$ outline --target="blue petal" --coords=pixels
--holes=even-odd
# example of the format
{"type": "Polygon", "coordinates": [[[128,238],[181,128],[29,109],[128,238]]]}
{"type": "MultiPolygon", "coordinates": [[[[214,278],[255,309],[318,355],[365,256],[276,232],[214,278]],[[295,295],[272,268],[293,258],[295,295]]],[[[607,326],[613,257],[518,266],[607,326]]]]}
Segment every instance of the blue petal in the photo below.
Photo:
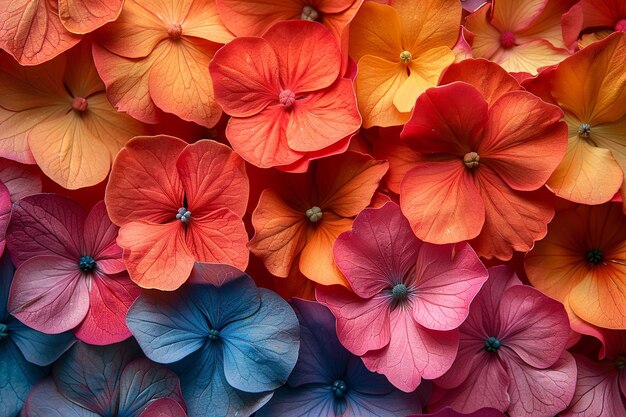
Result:
{"type": "Polygon", "coordinates": [[[10,288],[15,270],[7,251],[5,249],[4,255],[0,259],[0,323],[4,323],[9,317],[7,309],[7,304],[10,288]]]}
{"type": "Polygon", "coordinates": [[[8,321],[9,334],[24,356],[28,361],[41,366],[46,366],[51,364],[55,361],[74,344],[76,340],[72,332],[68,332],[57,334],[47,334],[31,329],[15,319],[8,321]]]}
{"type": "Polygon", "coordinates": [[[346,382],[353,389],[363,394],[384,395],[397,390],[387,379],[384,375],[373,372],[367,369],[359,357],[352,355],[348,363],[346,375],[346,382]]]}
{"type": "Polygon", "coordinates": [[[298,356],[299,344],[299,326],[297,318],[292,308],[279,296],[269,290],[259,289],[261,297],[261,306],[255,314],[243,320],[234,321],[220,331],[220,336],[224,344],[224,371],[226,379],[233,387],[246,392],[261,392],[276,389],[285,383],[295,365],[298,356]]]}
{"type": "Polygon", "coordinates": [[[334,405],[335,399],[331,391],[330,386],[309,385],[293,389],[288,387],[284,387],[277,390],[270,401],[256,413],[256,417],[274,417],[278,416],[301,417],[318,417],[337,416],[334,410],[334,405]]]}
{"type": "Polygon", "coordinates": [[[13,417],[17,416],[32,386],[38,382],[46,373],[46,369],[30,363],[26,360],[11,339],[6,339],[0,342],[0,416],[5,417],[13,417]]]}
{"type": "Polygon", "coordinates": [[[178,291],[165,293],[157,292],[143,293],[134,303],[127,314],[127,325],[148,358],[160,363],[173,363],[200,349],[204,344],[207,335],[210,328],[201,306],[208,302],[208,294],[210,286],[195,286],[191,287],[184,287],[178,291]]]}
{"type": "Polygon", "coordinates": [[[347,406],[344,417],[359,417],[363,416],[380,417],[404,417],[409,414],[421,412],[421,405],[417,395],[413,393],[406,393],[399,390],[395,390],[388,394],[384,395],[376,395],[362,394],[352,390],[346,395],[347,406]]]}
{"type": "Polygon", "coordinates": [[[242,277],[226,283],[219,287],[211,286],[193,286],[196,288],[207,288],[208,297],[201,306],[204,310],[214,328],[220,330],[235,321],[243,320],[257,312],[260,307],[259,291],[254,282],[248,275],[243,275],[242,277]]]}
{"type": "Polygon", "coordinates": [[[223,356],[221,350],[220,342],[211,343],[171,366],[180,377],[183,395],[188,408],[188,417],[227,416],[248,416],[257,410],[271,398],[273,392],[267,392],[252,394],[237,390],[229,385],[225,378],[223,368],[223,356]]]}
{"type": "Polygon", "coordinates": [[[149,403],[157,399],[168,397],[182,403],[182,396],[178,377],[170,370],[160,365],[155,364],[147,359],[142,358],[134,361],[126,366],[121,376],[119,392],[120,396],[119,410],[116,417],[139,417],[149,403]]]}
{"type": "Polygon", "coordinates": [[[289,386],[296,387],[301,385],[315,383],[329,385],[336,380],[345,378],[349,361],[353,355],[342,346],[337,337],[335,327],[335,318],[327,308],[319,303],[303,300],[293,299],[292,303],[300,323],[300,349],[298,361],[288,380],[289,386]]]}
{"type": "Polygon", "coordinates": [[[137,356],[138,350],[135,343],[131,340],[108,346],[92,346],[79,342],[55,364],[54,377],[57,386],[61,394],[73,402],[101,415],[114,415],[118,408],[119,398],[119,383],[124,367],[137,356]]]}
{"type": "Polygon", "coordinates": [[[33,388],[29,396],[23,412],[23,417],[100,417],[100,416],[78,405],[73,403],[64,397],[57,389],[52,379],[47,379],[33,388]]]}

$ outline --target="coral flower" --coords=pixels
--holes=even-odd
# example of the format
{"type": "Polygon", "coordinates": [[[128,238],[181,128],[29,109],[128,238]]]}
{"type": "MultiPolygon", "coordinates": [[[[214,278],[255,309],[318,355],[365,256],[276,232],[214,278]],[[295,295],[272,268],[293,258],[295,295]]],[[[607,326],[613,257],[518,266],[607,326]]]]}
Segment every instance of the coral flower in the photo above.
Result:
{"type": "Polygon", "coordinates": [[[461,340],[455,363],[445,375],[435,381],[436,389],[433,395],[435,402],[433,409],[446,405],[466,414],[482,407],[494,407],[512,417],[551,417],[566,408],[574,393],[576,382],[576,364],[571,354],[565,350],[569,334],[569,328],[567,316],[562,305],[533,288],[522,284],[512,270],[505,266],[489,268],[489,279],[471,305],[468,319],[460,326],[461,340]]]}
{"type": "Polygon", "coordinates": [[[619,203],[608,203],[601,206],[581,206],[573,211],[561,212],[549,226],[546,238],[536,244],[534,249],[526,255],[525,268],[529,279],[533,285],[549,296],[562,302],[568,311],[571,320],[575,321],[577,317],[599,327],[618,329],[626,329],[626,217],[622,214],[619,203]]]}
{"type": "Polygon", "coordinates": [[[211,81],[206,69],[216,50],[223,44],[233,39],[233,35],[224,27],[218,15],[214,0],[127,0],[118,19],[98,32],[98,44],[94,46],[94,59],[99,73],[106,85],[109,99],[115,107],[146,123],[155,123],[163,118],[163,112],[175,114],[182,119],[212,128],[220,119],[222,112],[215,100],[211,81]]]}
{"type": "Polygon", "coordinates": [[[357,63],[356,92],[364,127],[401,125],[407,121],[418,95],[428,88],[435,85],[443,69],[454,62],[455,56],[452,50],[457,40],[462,9],[459,0],[394,0],[391,5],[365,2],[350,25],[350,55],[357,63]]]}
{"type": "Polygon", "coordinates": [[[142,287],[173,291],[186,281],[196,261],[229,263],[245,270],[248,261],[247,236],[242,219],[246,209],[249,186],[243,160],[226,146],[213,141],[202,140],[191,145],[175,137],[161,135],[154,137],[138,137],[133,139],[119,153],[114,163],[105,196],[106,205],[112,221],[120,227],[118,243],[124,250],[124,259],[132,280],[142,287]]]}
{"type": "Polygon", "coordinates": [[[349,151],[344,154],[323,159],[314,163],[307,174],[284,174],[276,186],[264,190],[251,219],[256,233],[249,244],[250,251],[262,259],[269,272],[280,277],[295,276],[292,270],[293,264],[298,262],[300,271],[308,278],[324,285],[339,284],[347,286],[347,282],[333,263],[332,246],[335,240],[341,233],[350,229],[354,216],[369,205],[381,179],[387,170],[387,163],[356,152],[349,151]]]}
{"type": "Polygon", "coordinates": [[[261,37],[244,37],[236,39],[217,52],[209,67],[214,84],[216,99],[226,113],[232,116],[226,130],[226,135],[234,150],[249,162],[261,168],[276,167],[293,172],[289,165],[298,164],[296,171],[302,172],[307,168],[308,160],[337,153],[337,145],[344,151],[348,144],[342,140],[356,132],[361,124],[351,80],[340,77],[341,59],[340,50],[334,38],[326,28],[319,23],[307,21],[286,21],[275,24],[261,37]]]}
{"type": "Polygon", "coordinates": [[[95,1],[87,0],[66,0],[33,2],[26,0],[13,1],[9,0],[1,0],[0,6],[0,48],[6,50],[22,65],[36,65],[47,61],[66,51],[80,42],[81,37],[76,34],[83,34],[93,31],[106,23],[116,19],[121,11],[124,0],[95,1]]]}
{"type": "MultiPolygon", "coordinates": [[[[550,188],[560,197],[573,201],[586,204],[599,204],[609,201],[620,188],[626,172],[626,82],[626,33],[619,32],[589,46],[559,64],[555,70],[549,70],[539,75],[536,79],[525,82],[524,86],[547,101],[557,104],[563,109],[569,130],[569,143],[566,155],[547,183],[550,188]]],[[[626,213],[626,188],[622,187],[621,191],[626,213]]]]}
{"type": "Polygon", "coordinates": [[[36,67],[21,67],[5,54],[0,52],[0,152],[0,156],[23,163],[37,164],[46,175],[65,188],[74,189],[97,184],[106,178],[115,155],[128,140],[136,135],[146,134],[143,125],[127,116],[116,111],[107,100],[104,86],[93,66],[89,42],[83,44],[49,62],[36,67]]]}
{"type": "Polygon", "coordinates": [[[108,218],[104,204],[100,201],[88,215],[77,203],[64,197],[52,194],[37,194],[23,199],[15,203],[7,236],[7,245],[17,268],[9,297],[8,308],[11,314],[30,327],[39,331],[52,334],[73,330],[78,338],[88,343],[102,345],[118,342],[131,336],[125,322],[126,312],[141,290],[130,281],[123,262],[121,249],[115,242],[118,229],[108,218]]]}
{"type": "Polygon", "coordinates": [[[582,29],[584,33],[578,45],[587,46],[592,42],[598,40],[603,39],[615,31],[626,32],[626,2],[619,0],[582,0],[580,4],[583,12],[583,22],[582,29]]]}
{"type": "Polygon", "coordinates": [[[545,236],[547,224],[554,214],[549,192],[542,187],[561,160],[567,145],[566,125],[561,121],[563,114],[560,109],[521,89],[515,80],[495,64],[482,60],[466,60],[452,66],[442,79],[442,84],[457,79],[464,81],[429,89],[418,98],[411,118],[402,131],[401,138],[409,148],[419,155],[405,175],[400,186],[400,203],[417,236],[425,241],[435,243],[449,243],[473,239],[473,246],[479,255],[488,258],[510,259],[515,251],[527,251],[533,246],[533,242],[545,236]]]}
{"type": "Polygon", "coordinates": [[[573,7],[579,0],[541,0],[533,1],[499,0],[484,5],[466,19],[466,28],[475,35],[472,46],[473,56],[477,58],[482,57],[498,63],[507,71],[536,74],[539,68],[555,64],[567,57],[576,46],[582,23],[582,12],[578,6],[573,7]]]}
{"type": "Polygon", "coordinates": [[[353,289],[354,293],[341,286],[316,287],[317,300],[329,308],[337,320],[337,334],[341,343],[352,353],[360,356],[369,370],[384,374],[393,385],[406,392],[412,391],[419,385],[422,378],[432,379],[443,375],[454,362],[459,343],[459,327],[467,317],[470,304],[487,278],[487,271],[469,245],[465,242],[454,245],[435,245],[421,242],[414,235],[407,220],[402,214],[397,204],[389,202],[379,209],[365,209],[355,219],[352,231],[340,235],[334,246],[335,261],[353,289]]]}

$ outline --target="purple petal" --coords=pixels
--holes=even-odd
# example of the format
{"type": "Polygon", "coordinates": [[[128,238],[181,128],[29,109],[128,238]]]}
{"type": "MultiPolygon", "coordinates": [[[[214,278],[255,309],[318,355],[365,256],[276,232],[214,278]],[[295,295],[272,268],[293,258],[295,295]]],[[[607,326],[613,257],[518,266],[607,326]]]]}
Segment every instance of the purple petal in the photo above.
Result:
{"type": "Polygon", "coordinates": [[[169,398],[161,398],[151,403],[142,413],[139,417],[187,417],[185,410],[178,402],[173,400],[169,398]]]}
{"type": "Polygon", "coordinates": [[[332,393],[330,385],[325,387],[315,386],[304,386],[293,389],[288,387],[284,387],[276,391],[274,395],[270,401],[256,413],[256,417],[294,416],[303,417],[319,417],[336,416],[334,409],[334,405],[335,399],[332,393]]]}
{"type": "Polygon", "coordinates": [[[99,417],[101,416],[72,402],[60,393],[52,379],[47,379],[34,387],[29,394],[27,401],[22,412],[22,417],[99,417]]]}

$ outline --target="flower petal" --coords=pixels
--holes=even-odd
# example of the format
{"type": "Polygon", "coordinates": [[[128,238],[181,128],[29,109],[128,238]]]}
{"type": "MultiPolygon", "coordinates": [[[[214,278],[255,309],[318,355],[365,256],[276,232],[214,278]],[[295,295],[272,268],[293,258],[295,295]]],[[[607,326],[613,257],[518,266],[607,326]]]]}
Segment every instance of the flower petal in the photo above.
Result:
{"type": "Polygon", "coordinates": [[[185,410],[182,405],[178,402],[172,399],[168,398],[160,398],[155,401],[151,402],[144,410],[139,417],[187,417],[185,410]]]}
{"type": "Polygon", "coordinates": [[[122,257],[122,249],[117,245],[116,240],[119,228],[112,223],[108,216],[104,202],[101,201],[95,205],[87,217],[85,221],[83,236],[84,243],[81,254],[90,255],[96,262],[98,270],[106,274],[112,274],[119,273],[126,270],[122,257]]]}
{"type": "Polygon", "coordinates": [[[404,48],[412,52],[429,50],[444,46],[450,48],[455,44],[458,34],[458,22],[461,21],[462,8],[458,1],[451,0],[399,0],[391,4],[397,11],[402,23],[402,36],[404,48]]]}
{"type": "Polygon", "coordinates": [[[40,193],[42,189],[42,183],[40,174],[36,168],[32,166],[24,165],[8,160],[0,159],[0,180],[8,190],[10,194],[10,201],[14,203],[23,198],[30,195],[40,193]]]}
{"type": "Polygon", "coordinates": [[[123,0],[116,0],[109,2],[103,2],[99,0],[59,0],[59,15],[64,27],[72,33],[83,34],[91,32],[109,22],[116,20],[120,13],[124,2],[123,0]]]}
{"type": "Polygon", "coordinates": [[[360,72],[363,68],[360,61],[363,56],[375,56],[391,62],[399,62],[400,58],[399,54],[403,51],[401,33],[402,26],[397,10],[386,4],[382,5],[374,2],[365,2],[362,6],[352,22],[350,26],[350,56],[357,62],[360,72]]]}
{"type": "Polygon", "coordinates": [[[546,6],[549,0],[531,0],[522,4],[512,1],[505,0],[499,2],[491,8],[493,15],[493,22],[494,26],[514,32],[522,31],[532,24],[536,17],[538,17],[546,6]]]}
{"type": "Polygon", "coordinates": [[[76,342],[74,335],[70,332],[66,332],[54,335],[42,333],[31,328],[22,323],[17,320],[12,320],[8,325],[12,340],[27,361],[38,366],[48,366],[55,362],[66,351],[76,342]]]}
{"type": "Polygon", "coordinates": [[[71,417],[99,417],[99,414],[93,412],[74,403],[62,395],[52,379],[53,378],[49,378],[33,387],[29,395],[28,400],[24,406],[23,410],[23,414],[29,417],[54,417],[58,416],[71,417]]]}
{"type": "Polygon", "coordinates": [[[224,22],[229,29],[239,37],[245,36],[247,37],[260,36],[271,26],[279,21],[300,18],[302,11],[302,4],[289,0],[216,0],[217,9],[224,22]]]}
{"type": "Polygon", "coordinates": [[[335,416],[334,404],[337,403],[329,385],[323,386],[317,385],[306,385],[295,389],[288,386],[285,386],[275,392],[273,396],[269,402],[254,415],[258,417],[267,417],[292,415],[302,417],[335,416]]]}
{"type": "Polygon", "coordinates": [[[184,17],[183,26],[183,32],[185,36],[201,38],[210,41],[223,44],[228,43],[236,37],[228,30],[223,21],[224,17],[219,14],[216,0],[204,1],[193,1],[186,15],[180,15],[184,17]]]}

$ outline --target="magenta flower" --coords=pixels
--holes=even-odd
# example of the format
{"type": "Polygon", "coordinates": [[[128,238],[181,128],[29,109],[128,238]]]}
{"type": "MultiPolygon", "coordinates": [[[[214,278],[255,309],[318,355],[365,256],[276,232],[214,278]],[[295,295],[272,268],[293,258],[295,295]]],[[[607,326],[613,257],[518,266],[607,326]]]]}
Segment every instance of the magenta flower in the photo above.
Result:
{"type": "Polygon", "coordinates": [[[460,412],[470,413],[482,407],[493,407],[513,417],[551,417],[566,408],[573,395],[576,382],[576,364],[571,354],[565,351],[569,333],[568,317],[562,304],[551,299],[532,287],[522,285],[512,269],[506,266],[498,266],[489,269],[490,278],[472,304],[467,321],[460,327],[461,339],[458,355],[454,364],[446,374],[435,381],[434,402],[430,407],[435,410],[449,405],[460,412]]]}
{"type": "Polygon", "coordinates": [[[337,334],[341,343],[355,355],[361,356],[366,367],[372,371],[384,374],[393,385],[404,391],[412,391],[420,384],[421,378],[433,379],[445,373],[453,363],[459,344],[459,327],[467,317],[470,304],[487,278],[487,272],[475,253],[467,243],[436,245],[421,242],[414,235],[408,221],[395,203],[388,203],[379,209],[365,209],[355,219],[352,230],[339,236],[334,246],[334,259],[353,289],[353,293],[341,286],[317,287],[316,298],[330,309],[337,321],[337,334]]]}
{"type": "Polygon", "coordinates": [[[139,287],[132,283],[126,271],[122,257],[122,249],[115,243],[118,229],[109,219],[103,202],[98,203],[88,216],[79,204],[67,198],[52,194],[37,194],[22,199],[14,204],[11,220],[7,234],[7,245],[17,269],[10,291],[8,303],[9,312],[29,327],[48,334],[54,334],[74,329],[77,338],[91,344],[101,345],[115,343],[130,337],[130,332],[126,326],[125,320],[128,309],[139,294],[139,287]]]}

